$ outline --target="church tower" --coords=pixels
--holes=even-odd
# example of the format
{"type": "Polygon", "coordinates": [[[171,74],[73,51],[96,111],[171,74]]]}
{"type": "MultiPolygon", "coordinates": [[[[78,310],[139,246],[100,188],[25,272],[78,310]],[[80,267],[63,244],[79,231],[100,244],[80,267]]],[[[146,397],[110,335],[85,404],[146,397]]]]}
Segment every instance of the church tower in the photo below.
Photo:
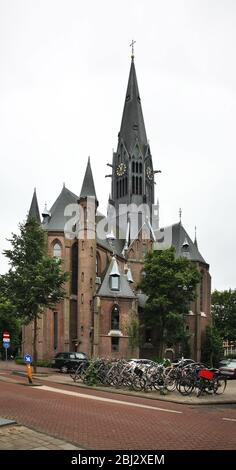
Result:
{"type": "Polygon", "coordinates": [[[134,61],[134,55],[132,54],[131,64],[124,106],[120,130],[118,137],[117,151],[113,153],[112,172],[112,185],[110,202],[115,208],[117,213],[120,204],[135,204],[139,206],[141,204],[148,204],[151,213],[152,205],[154,202],[154,176],[151,152],[147,138],[142,110],[134,61]]]}
{"type": "Polygon", "coordinates": [[[81,221],[78,232],[78,329],[79,351],[85,352],[88,356],[92,356],[93,340],[93,301],[95,293],[96,261],[96,232],[95,217],[98,204],[91,167],[89,158],[78,203],[80,206],[81,221]]]}

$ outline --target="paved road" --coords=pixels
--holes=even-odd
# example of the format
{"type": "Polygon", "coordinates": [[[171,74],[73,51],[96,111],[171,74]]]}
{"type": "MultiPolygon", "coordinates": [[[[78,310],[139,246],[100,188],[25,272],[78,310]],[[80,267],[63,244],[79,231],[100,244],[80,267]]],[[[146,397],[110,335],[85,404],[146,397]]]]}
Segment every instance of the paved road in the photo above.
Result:
{"type": "Polygon", "coordinates": [[[138,397],[134,397],[83,388],[78,389],[69,385],[57,384],[49,381],[45,382],[39,387],[32,387],[25,385],[25,379],[20,377],[8,377],[6,383],[3,374],[0,384],[1,393],[0,408],[0,416],[5,418],[14,419],[21,425],[28,426],[39,432],[46,433],[59,439],[65,440],[79,447],[92,450],[114,450],[118,449],[127,450],[191,449],[222,449],[227,450],[236,448],[236,409],[229,407],[190,406],[138,397]]]}

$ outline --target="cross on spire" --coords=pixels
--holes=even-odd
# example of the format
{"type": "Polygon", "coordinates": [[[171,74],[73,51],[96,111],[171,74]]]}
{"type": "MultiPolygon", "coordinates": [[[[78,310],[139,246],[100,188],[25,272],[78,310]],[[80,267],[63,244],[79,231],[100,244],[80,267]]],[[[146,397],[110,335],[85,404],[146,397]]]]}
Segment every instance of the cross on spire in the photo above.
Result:
{"type": "Polygon", "coordinates": [[[133,61],[134,57],[134,44],[137,42],[133,40],[132,41],[130,45],[131,48],[132,46],[132,51],[131,58],[133,61]]]}

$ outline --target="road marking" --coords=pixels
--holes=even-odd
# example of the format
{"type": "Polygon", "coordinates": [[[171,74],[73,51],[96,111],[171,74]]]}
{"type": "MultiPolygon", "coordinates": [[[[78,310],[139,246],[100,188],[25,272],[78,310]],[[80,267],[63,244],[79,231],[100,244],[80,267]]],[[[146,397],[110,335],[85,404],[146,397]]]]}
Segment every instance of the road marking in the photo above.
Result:
{"type": "Polygon", "coordinates": [[[51,392],[58,393],[71,396],[75,396],[79,398],[83,398],[100,401],[117,404],[142,408],[147,409],[172,413],[178,414],[182,414],[182,412],[180,411],[173,410],[161,408],[145,405],[118,400],[100,397],[95,395],[86,395],[86,394],[69,391],[55,388],[47,386],[42,386],[41,385],[40,390],[50,391],[51,392]]]}
{"type": "Polygon", "coordinates": [[[221,418],[224,420],[228,421],[232,421],[236,422],[236,419],[228,418],[221,418]]]}

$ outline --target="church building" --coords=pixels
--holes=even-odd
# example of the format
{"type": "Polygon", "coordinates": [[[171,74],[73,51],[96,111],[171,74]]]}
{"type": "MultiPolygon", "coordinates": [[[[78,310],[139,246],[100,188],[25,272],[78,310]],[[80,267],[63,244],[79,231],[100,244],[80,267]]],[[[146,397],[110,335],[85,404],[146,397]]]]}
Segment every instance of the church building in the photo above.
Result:
{"type": "MultiPolygon", "coordinates": [[[[62,259],[63,269],[71,274],[66,286],[66,298],[52,310],[45,311],[38,323],[38,359],[52,359],[58,351],[83,351],[91,357],[156,357],[158,349],[152,331],[144,331],[144,341],[140,347],[132,348],[128,327],[131,318],[139,315],[145,305],[146,297],[137,287],[144,270],[144,257],[149,250],[166,248],[172,246],[176,248],[176,256],[183,256],[194,262],[201,274],[196,299],[191,305],[186,320],[186,330],[189,334],[191,357],[196,360],[200,360],[202,340],[206,326],[211,322],[210,305],[211,282],[209,266],[200,253],[196,238],[193,242],[180,221],[169,227],[159,228],[158,204],[154,203],[155,175],[160,172],[155,167],[146,133],[133,55],[132,56],[127,88],[117,147],[112,160],[108,165],[111,170],[111,192],[108,197],[109,203],[106,217],[99,212],[99,196],[96,191],[90,159],[88,161],[81,190],[78,196],[64,186],[49,211],[45,206],[41,218],[35,190],[28,216],[36,218],[42,225],[46,234],[49,254],[62,259]]],[[[23,327],[22,353],[32,353],[33,325],[23,327]]],[[[171,345],[165,351],[171,350],[172,357],[177,357],[182,353],[178,345],[171,345]]]]}

